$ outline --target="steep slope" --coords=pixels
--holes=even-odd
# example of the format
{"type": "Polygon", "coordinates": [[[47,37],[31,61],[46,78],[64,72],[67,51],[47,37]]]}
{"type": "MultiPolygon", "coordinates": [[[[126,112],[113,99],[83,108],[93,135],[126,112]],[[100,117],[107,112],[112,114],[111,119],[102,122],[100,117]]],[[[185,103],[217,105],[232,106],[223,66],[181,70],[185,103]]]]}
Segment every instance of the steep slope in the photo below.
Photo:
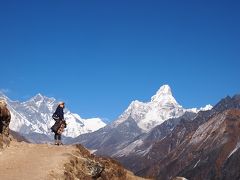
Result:
{"type": "Polygon", "coordinates": [[[238,142],[235,148],[230,154],[228,158],[224,164],[223,163],[222,171],[222,175],[221,179],[224,180],[229,180],[240,179],[240,143],[238,142]]]}
{"type": "MultiPolygon", "coordinates": [[[[229,167],[239,163],[235,160],[234,162],[230,161],[229,157],[234,156],[238,151],[240,140],[240,99],[238,95],[233,97],[228,97],[220,101],[211,111],[199,112],[197,116],[194,120],[184,120],[179,123],[169,135],[162,139],[160,139],[154,143],[147,153],[139,159],[135,158],[137,166],[133,166],[131,169],[141,176],[155,177],[158,179],[168,180],[176,176],[182,176],[188,179],[223,179],[228,176],[223,172],[229,172],[234,175],[229,175],[235,179],[239,176],[236,168],[230,169],[229,167]]],[[[130,163],[126,165],[131,167],[130,163]]]]}
{"type": "MultiPolygon", "coordinates": [[[[12,119],[10,125],[10,129],[20,133],[33,142],[45,142],[49,141],[52,137],[52,133],[50,127],[54,124],[54,120],[51,117],[56,108],[58,102],[53,98],[49,98],[38,94],[29,100],[25,102],[12,101],[9,98],[2,94],[0,94],[0,98],[7,100],[9,110],[10,110],[12,115],[12,119]]],[[[93,132],[105,126],[106,125],[102,120],[98,118],[86,119],[82,119],[79,115],[72,113],[66,108],[65,116],[68,126],[64,133],[65,136],[73,138],[85,133],[93,132]]]]}
{"type": "MultiPolygon", "coordinates": [[[[240,110],[228,110],[219,114],[212,118],[207,122],[200,126],[193,135],[189,143],[192,148],[188,150],[195,155],[192,159],[188,156],[187,160],[191,162],[186,168],[179,173],[181,175],[187,178],[195,179],[199,179],[199,177],[203,177],[205,179],[223,179],[223,174],[222,169],[229,157],[233,155],[238,147],[240,143],[240,110]]],[[[233,177],[232,179],[239,179],[237,178],[240,174],[238,172],[238,176],[233,177]]],[[[187,152],[185,152],[185,160],[186,158],[187,152]]],[[[234,167],[231,171],[236,171],[234,167]]],[[[238,162],[238,167],[240,164],[240,162],[238,162]]]]}
{"type": "Polygon", "coordinates": [[[133,142],[129,143],[125,148],[118,151],[114,154],[111,156],[118,160],[122,163],[128,168],[134,170],[135,172],[144,167],[145,167],[145,156],[151,149],[154,145],[155,143],[164,138],[171,133],[174,128],[182,122],[185,121],[189,121],[193,120],[196,116],[196,113],[186,112],[182,117],[170,119],[152,129],[149,133],[142,134],[142,135],[135,138],[133,142]]]}

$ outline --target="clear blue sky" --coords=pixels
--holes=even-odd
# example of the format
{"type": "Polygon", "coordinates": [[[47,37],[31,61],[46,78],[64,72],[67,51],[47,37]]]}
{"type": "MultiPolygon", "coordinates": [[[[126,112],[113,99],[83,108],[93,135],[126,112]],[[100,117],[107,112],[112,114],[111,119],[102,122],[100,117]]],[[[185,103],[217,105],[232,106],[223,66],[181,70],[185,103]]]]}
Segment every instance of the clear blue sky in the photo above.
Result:
{"type": "Polygon", "coordinates": [[[132,100],[148,101],[153,94],[164,84],[169,84],[177,101],[185,107],[199,107],[209,103],[214,104],[227,95],[233,95],[240,92],[240,2],[228,0],[178,0],[162,1],[144,0],[98,1],[94,0],[88,1],[74,0],[68,1],[56,0],[26,1],[12,0],[0,2],[0,44],[1,80],[0,87],[11,99],[25,100],[39,92],[47,96],[53,96],[58,99],[65,100],[70,110],[78,113],[83,117],[87,118],[96,116],[113,120],[124,111],[132,100]]]}

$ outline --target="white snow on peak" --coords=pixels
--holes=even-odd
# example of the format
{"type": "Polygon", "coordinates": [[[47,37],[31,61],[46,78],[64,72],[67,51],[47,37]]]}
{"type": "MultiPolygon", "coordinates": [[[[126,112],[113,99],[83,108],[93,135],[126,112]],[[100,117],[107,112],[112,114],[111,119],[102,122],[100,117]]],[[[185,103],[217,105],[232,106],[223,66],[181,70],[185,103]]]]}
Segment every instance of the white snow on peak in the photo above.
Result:
{"type": "Polygon", "coordinates": [[[67,123],[67,127],[64,132],[64,135],[68,137],[74,137],[72,138],[79,136],[79,135],[88,133],[93,132],[107,125],[99,118],[83,119],[77,114],[74,114],[69,111],[67,111],[67,112],[65,115],[65,119],[67,123]]]}
{"type": "Polygon", "coordinates": [[[151,101],[158,101],[158,100],[163,98],[165,96],[172,96],[172,92],[170,86],[168,85],[164,85],[160,87],[160,88],[154,96],[152,96],[151,101]]]}
{"type": "Polygon", "coordinates": [[[212,109],[213,107],[213,106],[209,104],[204,107],[202,107],[201,106],[200,111],[207,111],[212,109]]]}
{"type": "Polygon", "coordinates": [[[39,93],[37,94],[33,97],[29,100],[31,101],[40,101],[44,100],[44,96],[39,93]]]}
{"type": "MultiPolygon", "coordinates": [[[[28,101],[24,102],[13,101],[7,98],[0,94],[0,98],[6,99],[8,106],[12,116],[10,124],[10,129],[11,129],[22,134],[38,133],[47,135],[52,138],[53,134],[50,129],[55,122],[52,118],[52,115],[56,109],[58,102],[53,98],[49,98],[44,96],[39,93],[28,101]]],[[[67,123],[67,127],[65,130],[64,135],[68,137],[76,137],[82,134],[92,132],[97,130],[107,125],[99,118],[83,119],[77,114],[73,114],[67,109],[65,109],[65,119],[67,123]]]]}
{"type": "Polygon", "coordinates": [[[198,113],[200,111],[207,111],[212,109],[213,107],[213,106],[209,104],[204,107],[200,107],[199,109],[197,108],[186,109],[186,111],[191,112],[198,113]]]}
{"type": "Polygon", "coordinates": [[[96,131],[101,128],[107,125],[99,118],[92,118],[90,119],[83,119],[83,121],[86,127],[88,127],[89,130],[88,131],[92,132],[96,131]]]}
{"type": "Polygon", "coordinates": [[[151,101],[154,105],[154,103],[158,106],[168,106],[181,107],[177,102],[173,96],[172,93],[171,89],[169,85],[164,85],[160,87],[160,88],[154,96],[152,96],[151,101]]]}
{"type": "MultiPolygon", "coordinates": [[[[149,131],[150,130],[156,126],[171,118],[176,118],[181,116],[187,111],[193,112],[197,113],[200,110],[196,109],[185,109],[180,105],[178,103],[173,96],[171,89],[169,85],[164,85],[160,87],[160,88],[154,96],[152,96],[151,101],[146,103],[135,100],[129,106],[124,112],[112,125],[116,126],[125,121],[130,117],[132,117],[136,122],[139,127],[145,132],[149,131]]],[[[204,108],[200,109],[203,110],[210,109],[212,105],[209,105],[204,108]]]]}
{"type": "Polygon", "coordinates": [[[152,96],[151,101],[150,103],[154,104],[156,106],[160,106],[164,107],[167,106],[171,107],[169,106],[176,107],[183,107],[179,105],[175,99],[172,94],[172,91],[169,85],[164,85],[160,87],[160,88],[154,96],[152,96]]]}

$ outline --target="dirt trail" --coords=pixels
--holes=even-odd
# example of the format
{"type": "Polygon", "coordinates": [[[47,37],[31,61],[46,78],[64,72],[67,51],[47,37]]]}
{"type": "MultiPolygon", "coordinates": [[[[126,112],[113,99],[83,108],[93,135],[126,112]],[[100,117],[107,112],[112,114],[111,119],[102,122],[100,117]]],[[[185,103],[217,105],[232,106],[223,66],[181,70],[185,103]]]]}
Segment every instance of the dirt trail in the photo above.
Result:
{"type": "Polygon", "coordinates": [[[74,146],[57,146],[45,144],[38,145],[34,144],[20,143],[12,142],[10,147],[1,152],[0,153],[0,179],[9,180],[34,180],[53,179],[49,175],[52,171],[57,172],[60,174],[64,172],[63,166],[71,155],[75,148],[74,146]]]}
{"type": "MultiPolygon", "coordinates": [[[[76,145],[68,146],[58,146],[47,144],[29,144],[24,142],[20,142],[12,141],[9,147],[0,152],[0,179],[7,180],[61,180],[65,179],[72,180],[79,179],[72,174],[84,173],[79,177],[84,177],[84,180],[89,179],[93,179],[88,175],[89,171],[83,171],[86,170],[86,162],[91,162],[90,158],[94,159],[90,154],[88,150],[81,148],[81,151],[76,145]],[[70,176],[63,174],[68,172],[70,176]]],[[[138,177],[134,176],[131,172],[125,170],[121,167],[117,165],[112,163],[110,159],[105,164],[109,166],[105,172],[105,179],[112,180],[143,180],[143,178],[138,177]],[[124,172],[125,171],[127,176],[118,176],[118,172],[124,172]]],[[[102,159],[102,163],[104,162],[102,159]]]]}

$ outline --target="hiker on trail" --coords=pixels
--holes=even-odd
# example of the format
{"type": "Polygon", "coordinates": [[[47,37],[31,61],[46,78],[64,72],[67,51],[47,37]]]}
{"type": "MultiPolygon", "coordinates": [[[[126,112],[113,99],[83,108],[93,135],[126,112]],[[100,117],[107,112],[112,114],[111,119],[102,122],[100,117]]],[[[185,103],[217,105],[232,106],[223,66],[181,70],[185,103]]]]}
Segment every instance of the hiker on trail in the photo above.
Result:
{"type": "Polygon", "coordinates": [[[65,108],[65,104],[64,102],[60,102],[58,105],[58,106],[55,112],[52,117],[55,121],[55,123],[51,128],[54,133],[55,133],[54,137],[55,141],[55,145],[63,145],[61,139],[61,135],[64,129],[65,127],[66,129],[66,121],[64,119],[64,113],[63,109],[65,108]]]}
{"type": "Polygon", "coordinates": [[[11,118],[11,116],[10,112],[7,107],[7,103],[3,100],[0,100],[0,134],[4,135],[8,137],[9,135],[9,126],[11,118]]]}

